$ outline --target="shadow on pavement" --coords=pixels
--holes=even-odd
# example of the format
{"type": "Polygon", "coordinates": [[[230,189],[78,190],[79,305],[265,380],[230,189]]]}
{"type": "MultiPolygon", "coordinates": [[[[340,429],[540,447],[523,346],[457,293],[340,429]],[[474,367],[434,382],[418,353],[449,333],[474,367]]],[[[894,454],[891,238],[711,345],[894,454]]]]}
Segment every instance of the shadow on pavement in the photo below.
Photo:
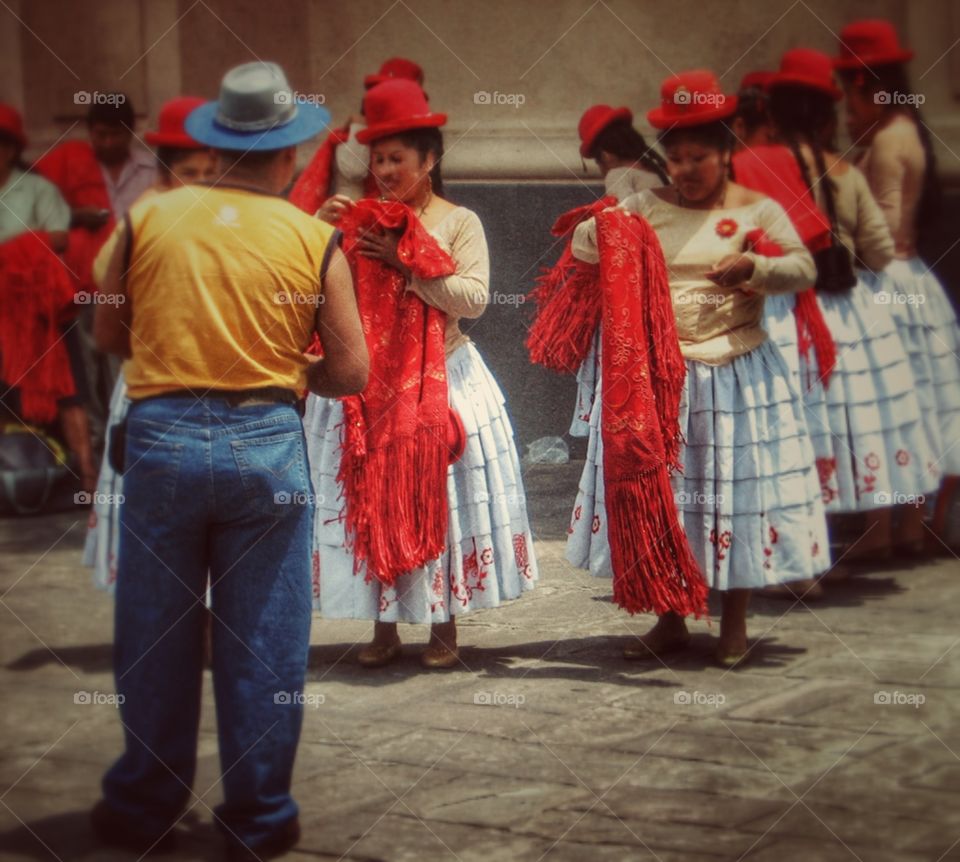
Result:
{"type": "MultiPolygon", "coordinates": [[[[20,825],[0,834],[0,854],[43,860],[57,860],[61,862],[81,858],[91,859],[97,862],[132,862],[141,858],[141,854],[100,845],[90,826],[88,809],[63,813],[30,821],[22,821],[20,825]]],[[[194,811],[188,811],[176,829],[178,841],[176,852],[148,858],[175,859],[184,857],[196,860],[223,860],[222,842],[212,823],[202,821],[194,811]]]]}
{"type": "MultiPolygon", "coordinates": [[[[715,668],[720,674],[729,669],[719,667],[714,660],[716,635],[697,633],[686,650],[658,659],[627,661],[622,656],[622,649],[635,639],[628,636],[601,636],[553,641],[532,642],[490,647],[462,645],[460,651],[461,664],[449,671],[429,671],[420,666],[418,645],[408,645],[400,659],[383,668],[365,669],[358,666],[355,658],[356,648],[347,643],[311,647],[308,668],[308,680],[334,682],[363,686],[380,686],[398,684],[414,676],[436,674],[447,677],[463,674],[482,674],[489,678],[558,679],[587,682],[601,682],[634,686],[665,687],[676,683],[658,678],[645,678],[646,674],[668,668],[678,673],[715,668]],[[531,666],[531,661],[544,663],[531,666]]],[[[806,648],[779,643],[776,638],[750,639],[750,657],[743,669],[770,669],[782,667],[806,652],[806,648]]]]}

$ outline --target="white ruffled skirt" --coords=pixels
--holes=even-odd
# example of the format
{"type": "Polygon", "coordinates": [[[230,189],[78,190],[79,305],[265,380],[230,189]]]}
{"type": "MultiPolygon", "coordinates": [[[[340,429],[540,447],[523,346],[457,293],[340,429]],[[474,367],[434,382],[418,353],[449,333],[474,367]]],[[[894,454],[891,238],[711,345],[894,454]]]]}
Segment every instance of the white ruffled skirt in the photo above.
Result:
{"type": "Polygon", "coordinates": [[[877,294],[877,301],[889,305],[911,365],[922,415],[934,449],[936,467],[944,475],[960,475],[960,332],[955,311],[939,280],[920,258],[915,257],[908,260],[895,260],[879,275],[871,286],[877,294]]]}
{"type": "Polygon", "coordinates": [[[459,412],[468,435],[464,456],[447,470],[447,489],[449,508],[447,547],[442,556],[423,567],[400,576],[394,587],[386,588],[376,578],[366,579],[364,570],[355,575],[340,514],[343,502],[336,476],[339,470],[343,411],[340,401],[309,396],[304,420],[313,485],[317,496],[317,518],[314,543],[314,603],[325,618],[373,619],[386,622],[439,623],[474,610],[495,607],[532,589],[538,577],[518,455],[502,392],[474,346],[468,342],[447,358],[448,395],[451,406],[459,412]]]}
{"type": "MultiPolygon", "coordinates": [[[[83,566],[93,567],[93,579],[95,587],[111,592],[115,590],[120,523],[120,509],[123,491],[123,479],[111,467],[105,450],[102,461],[94,500],[90,513],[82,560],[83,566]]],[[[131,403],[127,396],[126,380],[120,371],[111,398],[105,438],[109,447],[111,429],[125,418],[131,403]]]]}
{"type": "Polygon", "coordinates": [[[573,417],[569,430],[570,437],[588,437],[590,430],[590,417],[592,412],[599,369],[598,351],[599,339],[599,327],[592,340],[588,353],[578,369],[576,377],[577,387],[577,400],[573,417]]]}
{"type": "Polygon", "coordinates": [[[872,277],[865,273],[850,292],[836,295],[817,294],[817,302],[836,345],[837,361],[826,388],[817,378],[818,370],[814,351],[800,357],[802,395],[808,427],[813,444],[824,502],[828,513],[865,511],[902,503],[919,503],[939,486],[940,476],[932,446],[921,413],[910,363],[888,306],[872,288],[872,277]]]}
{"type": "MultiPolygon", "coordinates": [[[[687,376],[681,403],[680,427],[686,441],[680,456],[685,472],[672,478],[675,496],[689,544],[710,586],[718,590],[756,588],[814,577],[829,567],[829,542],[811,445],[787,365],[778,348],[769,341],[720,367],[687,360],[687,376]]],[[[566,556],[571,563],[603,578],[612,576],[604,499],[600,385],[598,378],[587,455],[568,533],[566,556]]]]}

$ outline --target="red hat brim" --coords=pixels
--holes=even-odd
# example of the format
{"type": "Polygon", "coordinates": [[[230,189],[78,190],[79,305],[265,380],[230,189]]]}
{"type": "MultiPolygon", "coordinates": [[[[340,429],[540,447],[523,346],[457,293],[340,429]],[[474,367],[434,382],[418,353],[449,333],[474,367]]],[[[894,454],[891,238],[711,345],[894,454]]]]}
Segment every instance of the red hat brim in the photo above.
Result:
{"type": "Polygon", "coordinates": [[[434,128],[442,126],[447,122],[447,115],[443,113],[433,113],[415,117],[409,117],[371,125],[357,132],[356,138],[359,143],[366,145],[378,139],[421,128],[434,128]]]}
{"type": "Polygon", "coordinates": [[[152,146],[157,147],[168,147],[182,149],[198,150],[207,148],[205,145],[197,141],[185,133],[165,133],[157,131],[149,131],[144,134],[145,141],[152,146]]]}
{"type": "Polygon", "coordinates": [[[387,80],[391,80],[391,76],[379,74],[371,74],[364,77],[363,82],[364,89],[369,89],[374,86],[387,80]]]}
{"type": "Polygon", "coordinates": [[[851,69],[871,68],[881,66],[906,63],[913,59],[915,53],[911,50],[906,49],[885,54],[865,54],[849,57],[836,57],[833,62],[834,68],[846,70],[851,69]]]}
{"type": "Polygon", "coordinates": [[[676,115],[667,113],[662,106],[651,110],[647,114],[647,119],[651,127],[662,130],[677,128],[688,128],[706,124],[727,118],[735,114],[738,102],[736,95],[725,95],[724,102],[714,107],[703,108],[689,114],[676,115]]]}
{"type": "Polygon", "coordinates": [[[632,120],[632,112],[627,107],[622,107],[611,112],[602,124],[591,130],[591,134],[580,144],[580,156],[586,159],[596,139],[602,131],[608,127],[611,123],[621,120],[632,120]]]}
{"type": "Polygon", "coordinates": [[[777,73],[768,85],[769,90],[784,85],[816,90],[827,94],[835,101],[842,100],[843,92],[833,84],[827,85],[820,79],[797,74],[785,73],[777,73]]]}

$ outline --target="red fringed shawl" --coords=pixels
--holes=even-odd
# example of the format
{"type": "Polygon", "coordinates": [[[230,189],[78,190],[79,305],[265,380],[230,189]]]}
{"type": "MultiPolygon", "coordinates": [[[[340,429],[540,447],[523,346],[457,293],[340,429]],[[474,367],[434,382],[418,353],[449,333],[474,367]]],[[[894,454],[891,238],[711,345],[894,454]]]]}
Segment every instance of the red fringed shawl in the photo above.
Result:
{"type": "Polygon", "coordinates": [[[705,615],[708,590],[681,525],[670,480],[670,471],[680,469],[679,454],[682,441],[679,423],[680,401],[686,372],[676,329],[665,262],[656,234],[646,220],[613,208],[596,216],[602,310],[602,402],[601,425],[608,533],[614,577],[614,601],[630,613],[645,612],[705,615]]]}
{"type": "MultiPolygon", "coordinates": [[[[529,295],[536,305],[536,316],[529,330],[526,343],[532,362],[560,372],[575,372],[585,356],[600,319],[601,306],[600,293],[596,286],[597,266],[579,260],[573,256],[569,237],[556,264],[537,278],[537,285],[529,295]]],[[[573,209],[558,218],[550,232],[555,236],[570,236],[579,223],[616,204],[616,197],[608,196],[591,204],[573,209]]]]}
{"type": "MultiPolygon", "coordinates": [[[[334,157],[337,146],[346,142],[349,137],[349,126],[332,131],[317,150],[310,162],[297,179],[288,197],[290,202],[311,216],[320,208],[330,195],[330,187],[332,179],[334,157]]],[[[365,192],[368,197],[373,190],[369,173],[365,185],[365,192]]]]}
{"type": "MultiPolygon", "coordinates": [[[[584,359],[596,326],[602,321],[602,402],[601,423],[608,531],[614,577],[614,601],[630,613],[645,612],[705,615],[707,588],[682,529],[670,480],[670,470],[679,469],[680,430],[679,407],[686,369],[679,345],[665,264],[657,237],[645,219],[618,209],[607,209],[596,214],[600,266],[575,260],[568,245],[555,267],[539,279],[534,293],[539,309],[527,343],[533,361],[559,371],[573,371],[584,359]]],[[[567,213],[553,228],[561,236],[611,202],[607,200],[567,213]]]]}
{"type": "Polygon", "coordinates": [[[0,377],[7,385],[19,387],[22,419],[43,423],[50,422],[57,416],[57,400],[75,393],[67,352],[59,331],[65,309],[70,309],[74,296],[74,284],[59,257],[53,250],[47,233],[27,231],[0,245],[0,305],[5,309],[0,319],[0,377]]]}
{"type": "MultiPolygon", "coordinates": [[[[830,245],[830,221],[816,205],[793,154],[787,146],[774,145],[750,148],[737,152],[733,157],[733,167],[736,181],[749,188],[762,192],[782,205],[801,239],[812,253],[830,245]]],[[[811,288],[796,294],[794,311],[800,352],[806,357],[812,347],[817,361],[819,379],[827,386],[836,363],[836,345],[816,301],[814,290],[811,288]]]]}
{"type": "Polygon", "coordinates": [[[447,440],[449,416],[445,360],[446,314],[405,289],[407,284],[397,269],[359,253],[358,241],[367,231],[400,231],[398,257],[418,278],[435,278],[455,273],[455,263],[404,204],[363,199],[343,217],[344,251],[353,269],[359,312],[370,356],[369,383],[361,395],[342,398],[345,417],[343,451],[338,479],[344,488],[346,532],[354,553],[356,572],[366,563],[368,576],[391,586],[398,576],[439,556],[445,548],[448,522],[446,478],[450,455],[447,440]]]}
{"type": "MultiPolygon", "coordinates": [[[[91,207],[113,211],[101,169],[90,144],[84,141],[67,141],[40,158],[33,167],[37,172],[55,184],[71,209],[91,207]]],[[[105,225],[95,232],[82,228],[72,228],[69,232],[69,245],[64,257],[64,262],[79,283],[78,290],[94,293],[97,288],[92,279],[92,264],[98,252],[113,230],[115,222],[112,215],[105,225]]]]}

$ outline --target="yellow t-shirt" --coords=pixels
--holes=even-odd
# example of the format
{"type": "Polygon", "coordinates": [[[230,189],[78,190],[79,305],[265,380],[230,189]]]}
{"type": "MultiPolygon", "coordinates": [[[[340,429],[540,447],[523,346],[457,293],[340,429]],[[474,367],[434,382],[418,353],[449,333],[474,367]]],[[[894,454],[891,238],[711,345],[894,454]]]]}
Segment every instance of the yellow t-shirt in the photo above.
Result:
{"type": "Polygon", "coordinates": [[[126,283],[131,309],[131,357],[123,366],[130,398],[138,399],[180,389],[244,390],[270,386],[300,391],[305,387],[306,350],[312,336],[317,308],[322,301],[321,274],[335,228],[305,214],[282,198],[243,189],[188,186],[139,201],[130,212],[133,239],[126,283]]]}

